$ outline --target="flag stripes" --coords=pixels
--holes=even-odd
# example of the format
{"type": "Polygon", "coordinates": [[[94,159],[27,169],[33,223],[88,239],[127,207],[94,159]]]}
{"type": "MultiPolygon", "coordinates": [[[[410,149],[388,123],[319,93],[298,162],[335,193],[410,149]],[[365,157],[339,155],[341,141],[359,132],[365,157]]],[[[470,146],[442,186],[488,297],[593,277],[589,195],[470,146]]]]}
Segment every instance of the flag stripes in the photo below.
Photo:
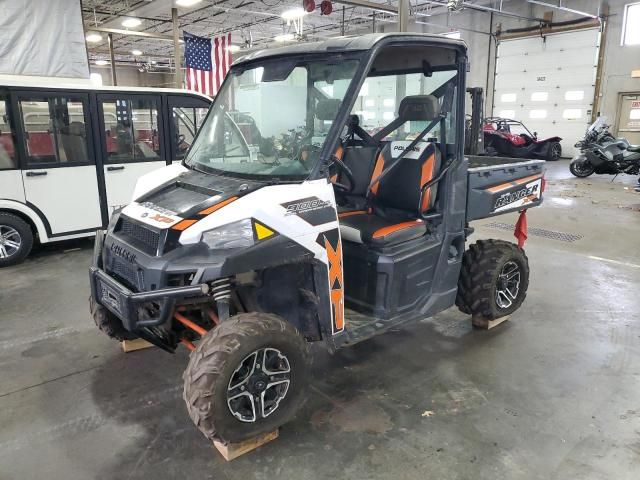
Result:
{"type": "Polygon", "coordinates": [[[185,61],[186,71],[185,82],[186,88],[211,96],[216,95],[229,69],[231,62],[231,55],[228,48],[231,43],[231,33],[226,34],[212,39],[193,35],[183,31],[185,43],[185,61]]]}

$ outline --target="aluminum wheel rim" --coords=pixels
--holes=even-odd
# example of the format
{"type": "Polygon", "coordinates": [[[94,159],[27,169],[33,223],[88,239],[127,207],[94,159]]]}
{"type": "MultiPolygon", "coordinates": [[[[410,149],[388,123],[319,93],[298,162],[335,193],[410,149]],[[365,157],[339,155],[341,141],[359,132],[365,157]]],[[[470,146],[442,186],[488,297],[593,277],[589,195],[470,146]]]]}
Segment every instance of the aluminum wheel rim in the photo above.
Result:
{"type": "Polygon", "coordinates": [[[291,381],[291,371],[289,359],[277,349],[266,347],[257,350],[246,356],[234,371],[229,382],[227,392],[227,404],[232,415],[242,422],[253,423],[272,414],[276,411],[287,394],[291,381]]]}
{"type": "Polygon", "coordinates": [[[557,145],[553,145],[552,150],[552,158],[555,160],[559,159],[561,154],[561,146],[556,144],[557,145]]]}
{"type": "Polygon", "coordinates": [[[496,302],[499,308],[506,309],[512,306],[518,295],[519,291],[521,277],[519,265],[513,261],[509,261],[504,264],[498,278],[496,290],[496,302]]]}
{"type": "Polygon", "coordinates": [[[7,225],[0,225],[0,259],[8,258],[16,254],[20,250],[22,243],[22,239],[20,233],[12,227],[7,225]]]}

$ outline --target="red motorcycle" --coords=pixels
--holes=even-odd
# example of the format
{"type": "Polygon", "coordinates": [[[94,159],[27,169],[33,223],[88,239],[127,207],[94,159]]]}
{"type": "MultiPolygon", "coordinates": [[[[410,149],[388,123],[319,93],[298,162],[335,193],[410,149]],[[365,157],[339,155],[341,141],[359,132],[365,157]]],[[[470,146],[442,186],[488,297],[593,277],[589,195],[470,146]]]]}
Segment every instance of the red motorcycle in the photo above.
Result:
{"type": "Polygon", "coordinates": [[[532,133],[522,122],[511,119],[493,117],[486,118],[483,127],[485,153],[488,155],[518,158],[544,159],[550,161],[558,161],[562,155],[561,138],[556,136],[541,140],[537,136],[537,132],[532,133]]]}

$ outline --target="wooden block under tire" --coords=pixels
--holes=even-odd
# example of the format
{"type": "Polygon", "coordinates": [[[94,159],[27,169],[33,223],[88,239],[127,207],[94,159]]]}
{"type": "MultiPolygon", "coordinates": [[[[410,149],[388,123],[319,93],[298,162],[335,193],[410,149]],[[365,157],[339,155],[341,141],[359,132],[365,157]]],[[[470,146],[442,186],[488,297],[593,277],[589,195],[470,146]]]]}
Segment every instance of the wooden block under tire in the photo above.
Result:
{"type": "Polygon", "coordinates": [[[277,428],[276,430],[260,435],[238,443],[229,443],[225,445],[220,442],[216,441],[213,442],[215,447],[225,459],[226,461],[230,461],[243,455],[279,437],[279,431],[277,428]]]}
{"type": "Polygon", "coordinates": [[[510,319],[510,314],[493,320],[490,320],[482,316],[478,315],[472,315],[472,325],[477,328],[482,329],[489,330],[493,328],[510,319]]]}
{"type": "Polygon", "coordinates": [[[122,348],[125,353],[133,352],[134,351],[149,348],[155,346],[143,339],[135,339],[133,340],[123,340],[121,343],[122,348]]]}

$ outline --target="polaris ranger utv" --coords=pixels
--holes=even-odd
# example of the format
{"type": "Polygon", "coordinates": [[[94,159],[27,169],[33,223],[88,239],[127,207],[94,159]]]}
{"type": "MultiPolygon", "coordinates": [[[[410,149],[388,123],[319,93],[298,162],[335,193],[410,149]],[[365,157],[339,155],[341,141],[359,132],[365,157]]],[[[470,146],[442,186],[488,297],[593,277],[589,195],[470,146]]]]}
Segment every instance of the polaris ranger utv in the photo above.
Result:
{"type": "Polygon", "coordinates": [[[464,312],[492,319],[509,314],[520,306],[526,294],[529,271],[525,252],[515,244],[497,240],[479,241],[464,251],[471,220],[533,207],[542,203],[543,162],[463,156],[466,47],[461,41],[420,34],[376,34],[292,46],[249,54],[234,63],[185,160],[140,178],[131,204],[113,215],[107,231],[98,233],[91,272],[91,310],[98,327],[114,339],[140,337],[171,353],[181,344],[192,350],[184,376],[184,397],[190,417],[205,436],[224,442],[239,441],[276,428],[292,418],[301,403],[308,378],[308,343],[321,341],[330,351],[353,344],[410,320],[431,316],[456,304],[464,312]]]}

